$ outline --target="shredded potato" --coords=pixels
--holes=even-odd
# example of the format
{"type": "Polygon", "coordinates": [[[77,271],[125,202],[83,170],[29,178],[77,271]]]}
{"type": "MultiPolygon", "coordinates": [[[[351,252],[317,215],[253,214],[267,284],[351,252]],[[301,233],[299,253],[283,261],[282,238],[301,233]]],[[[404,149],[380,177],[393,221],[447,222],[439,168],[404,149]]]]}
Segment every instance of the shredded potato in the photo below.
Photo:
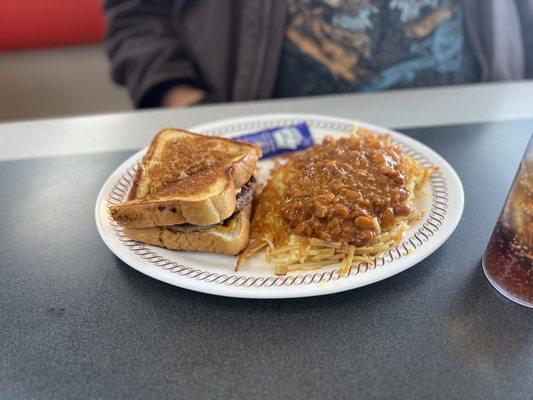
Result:
{"type": "MultiPolygon", "coordinates": [[[[402,168],[406,173],[407,202],[410,206],[410,212],[406,215],[397,215],[383,227],[378,217],[366,218],[362,226],[372,231],[371,240],[361,245],[355,245],[347,242],[331,241],[296,234],[294,230],[280,212],[280,205],[288,199],[287,194],[298,171],[291,163],[277,164],[273,170],[269,181],[262,191],[256,205],[252,222],[251,242],[236,262],[236,270],[242,267],[250,256],[264,251],[267,262],[274,264],[276,275],[284,275],[292,271],[317,269],[334,264],[339,264],[339,274],[344,275],[349,274],[352,266],[361,263],[371,264],[375,259],[397,245],[402,239],[412,223],[420,220],[424,212],[415,208],[415,198],[422,195],[422,188],[436,168],[424,168],[413,158],[401,155],[402,168]]],[[[389,138],[360,129],[352,134],[356,139],[359,134],[365,137],[384,141],[385,145],[397,154],[402,151],[392,146],[389,138]]],[[[345,170],[352,171],[352,166],[338,162],[345,170]]],[[[371,207],[368,199],[357,199],[362,200],[371,207]]],[[[357,171],[365,175],[366,171],[357,171]]],[[[350,191],[344,192],[353,195],[350,191]]]]}

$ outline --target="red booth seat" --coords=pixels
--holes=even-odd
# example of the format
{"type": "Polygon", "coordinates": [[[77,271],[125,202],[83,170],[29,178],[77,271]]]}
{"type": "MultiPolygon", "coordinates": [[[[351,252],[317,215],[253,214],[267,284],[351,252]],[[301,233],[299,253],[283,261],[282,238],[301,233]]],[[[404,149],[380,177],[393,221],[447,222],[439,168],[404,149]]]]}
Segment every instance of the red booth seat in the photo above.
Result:
{"type": "Polygon", "coordinates": [[[18,50],[45,47],[53,47],[96,43],[102,40],[105,29],[105,25],[102,8],[102,0],[0,0],[0,50],[18,50]]]}

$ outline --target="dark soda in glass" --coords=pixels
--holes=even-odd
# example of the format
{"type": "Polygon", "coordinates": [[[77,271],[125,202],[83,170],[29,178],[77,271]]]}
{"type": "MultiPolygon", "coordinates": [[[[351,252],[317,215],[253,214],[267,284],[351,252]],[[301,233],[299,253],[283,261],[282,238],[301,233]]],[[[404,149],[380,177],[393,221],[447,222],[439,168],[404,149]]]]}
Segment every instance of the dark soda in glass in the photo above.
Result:
{"type": "Polygon", "coordinates": [[[493,232],[483,259],[483,268],[488,279],[495,288],[508,298],[523,305],[533,308],[533,135],[532,135],[508,196],[493,232]]]}

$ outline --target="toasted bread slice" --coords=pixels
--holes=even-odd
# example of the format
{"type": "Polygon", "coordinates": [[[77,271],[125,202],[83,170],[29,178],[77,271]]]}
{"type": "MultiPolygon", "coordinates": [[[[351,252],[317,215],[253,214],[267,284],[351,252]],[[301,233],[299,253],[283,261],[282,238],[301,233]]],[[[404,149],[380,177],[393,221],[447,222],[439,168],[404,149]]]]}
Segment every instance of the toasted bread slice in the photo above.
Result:
{"type": "Polygon", "coordinates": [[[252,177],[260,152],[258,147],[245,143],[217,137],[204,136],[181,130],[165,129],[156,135],[138,169],[127,201],[110,209],[113,218],[127,227],[136,228],[166,226],[187,223],[195,225],[207,225],[219,223],[234,214],[236,203],[236,190],[247,182],[252,177]]]}
{"type": "Polygon", "coordinates": [[[249,240],[251,203],[226,221],[222,225],[218,225],[207,230],[199,232],[176,232],[167,227],[132,228],[124,227],[124,234],[134,240],[151,245],[162,247],[174,250],[188,250],[208,252],[222,253],[234,255],[239,254],[247,245],[249,240]]]}

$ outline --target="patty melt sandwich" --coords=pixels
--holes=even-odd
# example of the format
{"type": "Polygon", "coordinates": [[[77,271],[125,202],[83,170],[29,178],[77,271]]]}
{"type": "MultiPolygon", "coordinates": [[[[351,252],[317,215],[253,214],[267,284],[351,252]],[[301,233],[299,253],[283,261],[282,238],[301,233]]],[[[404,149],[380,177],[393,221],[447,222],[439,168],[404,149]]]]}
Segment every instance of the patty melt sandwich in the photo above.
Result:
{"type": "Polygon", "coordinates": [[[165,129],[156,135],[138,169],[127,201],[110,209],[112,218],[124,225],[124,234],[130,238],[143,243],[173,249],[234,254],[239,254],[249,242],[249,222],[255,181],[253,175],[261,151],[258,147],[245,143],[217,137],[204,136],[181,130],[165,129]]]}

